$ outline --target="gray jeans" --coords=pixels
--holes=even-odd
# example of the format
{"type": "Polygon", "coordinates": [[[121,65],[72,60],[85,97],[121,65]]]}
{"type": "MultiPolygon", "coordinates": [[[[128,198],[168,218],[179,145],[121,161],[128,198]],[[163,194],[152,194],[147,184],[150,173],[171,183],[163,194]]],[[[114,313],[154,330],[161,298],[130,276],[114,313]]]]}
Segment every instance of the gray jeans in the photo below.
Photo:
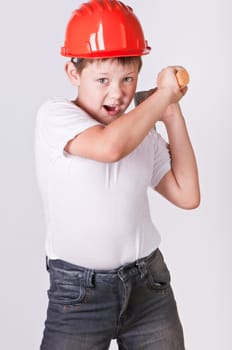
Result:
{"type": "Polygon", "coordinates": [[[49,260],[50,287],[48,291],[49,301],[47,316],[41,350],[108,350],[112,339],[116,339],[120,350],[184,350],[184,344],[182,328],[179,318],[170,282],[170,275],[161,253],[158,249],[147,257],[113,270],[93,270],[74,265],[61,260],[49,260]]]}

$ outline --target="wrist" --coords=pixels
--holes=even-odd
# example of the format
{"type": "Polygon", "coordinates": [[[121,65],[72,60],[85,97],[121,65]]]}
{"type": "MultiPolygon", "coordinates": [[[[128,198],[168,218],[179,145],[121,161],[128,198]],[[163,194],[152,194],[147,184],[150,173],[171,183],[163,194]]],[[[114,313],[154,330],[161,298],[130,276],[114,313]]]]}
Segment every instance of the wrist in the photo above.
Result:
{"type": "Polygon", "coordinates": [[[173,111],[164,116],[163,117],[161,121],[164,123],[166,128],[168,128],[185,123],[185,120],[183,115],[181,111],[179,110],[173,110],[173,111]]]}
{"type": "Polygon", "coordinates": [[[158,88],[154,94],[152,95],[155,96],[159,96],[159,97],[167,106],[167,107],[173,103],[173,93],[172,89],[166,88],[158,88]]]}

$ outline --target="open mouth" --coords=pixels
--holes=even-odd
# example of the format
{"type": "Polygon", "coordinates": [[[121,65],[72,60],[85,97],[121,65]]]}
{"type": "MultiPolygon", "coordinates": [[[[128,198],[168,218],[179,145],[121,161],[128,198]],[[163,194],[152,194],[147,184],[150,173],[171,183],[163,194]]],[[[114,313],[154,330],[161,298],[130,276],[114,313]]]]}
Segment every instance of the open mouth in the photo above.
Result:
{"type": "Polygon", "coordinates": [[[118,113],[120,109],[119,106],[113,105],[105,105],[103,106],[106,111],[111,114],[116,114],[118,113]]]}
{"type": "Polygon", "coordinates": [[[108,111],[114,111],[115,109],[115,107],[113,106],[104,105],[104,108],[108,111]]]}

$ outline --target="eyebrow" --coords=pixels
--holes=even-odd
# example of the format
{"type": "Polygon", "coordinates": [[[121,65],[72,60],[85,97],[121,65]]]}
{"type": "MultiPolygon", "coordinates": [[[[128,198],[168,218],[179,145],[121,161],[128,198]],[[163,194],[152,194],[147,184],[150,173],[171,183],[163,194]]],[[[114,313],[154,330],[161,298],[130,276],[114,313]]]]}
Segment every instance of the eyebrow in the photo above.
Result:
{"type": "MultiPolygon", "coordinates": [[[[111,73],[104,72],[100,72],[97,74],[108,75],[111,73]]],[[[137,72],[133,71],[131,72],[125,73],[125,75],[134,74],[137,72]]],[[[124,75],[124,74],[123,73],[123,75],[124,75]]]]}

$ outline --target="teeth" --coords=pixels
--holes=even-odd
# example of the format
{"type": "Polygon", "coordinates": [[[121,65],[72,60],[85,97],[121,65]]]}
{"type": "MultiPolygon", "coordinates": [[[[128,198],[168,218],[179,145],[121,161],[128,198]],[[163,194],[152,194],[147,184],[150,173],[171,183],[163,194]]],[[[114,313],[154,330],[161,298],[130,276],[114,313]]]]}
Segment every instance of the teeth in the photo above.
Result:
{"type": "Polygon", "coordinates": [[[115,108],[119,107],[119,104],[105,104],[105,105],[110,107],[115,108]]]}
{"type": "Polygon", "coordinates": [[[120,105],[108,104],[104,106],[112,108],[118,108],[119,106],[120,105]]]}

